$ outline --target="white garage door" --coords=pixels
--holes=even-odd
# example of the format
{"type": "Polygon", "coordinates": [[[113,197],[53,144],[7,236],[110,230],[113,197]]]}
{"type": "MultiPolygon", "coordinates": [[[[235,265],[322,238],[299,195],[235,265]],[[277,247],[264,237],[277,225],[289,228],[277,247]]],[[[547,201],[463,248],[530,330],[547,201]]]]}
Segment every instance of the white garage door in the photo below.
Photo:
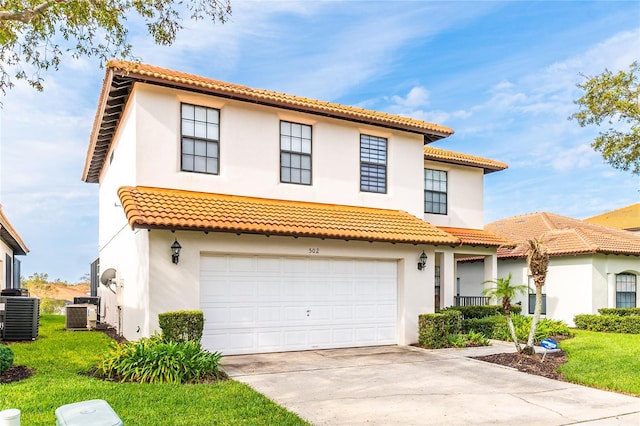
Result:
{"type": "Polygon", "coordinates": [[[205,323],[202,344],[208,350],[221,352],[226,355],[252,353],[393,344],[397,343],[397,270],[396,261],[343,259],[246,256],[208,256],[201,256],[200,287],[200,306],[204,313],[205,323]]]}

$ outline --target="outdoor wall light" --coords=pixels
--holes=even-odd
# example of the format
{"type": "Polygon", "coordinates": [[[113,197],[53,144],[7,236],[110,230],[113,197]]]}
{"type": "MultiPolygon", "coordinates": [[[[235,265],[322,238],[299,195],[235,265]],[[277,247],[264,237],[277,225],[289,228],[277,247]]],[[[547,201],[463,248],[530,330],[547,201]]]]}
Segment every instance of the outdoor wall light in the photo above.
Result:
{"type": "Polygon", "coordinates": [[[419,258],[419,262],[418,262],[417,266],[420,271],[424,270],[426,264],[427,258],[427,256],[424,251],[423,251],[419,258]]]}
{"type": "Polygon", "coordinates": [[[178,264],[179,260],[180,251],[182,247],[181,246],[177,240],[176,238],[173,244],[172,242],[171,248],[172,256],[172,261],[174,264],[178,264]]]}

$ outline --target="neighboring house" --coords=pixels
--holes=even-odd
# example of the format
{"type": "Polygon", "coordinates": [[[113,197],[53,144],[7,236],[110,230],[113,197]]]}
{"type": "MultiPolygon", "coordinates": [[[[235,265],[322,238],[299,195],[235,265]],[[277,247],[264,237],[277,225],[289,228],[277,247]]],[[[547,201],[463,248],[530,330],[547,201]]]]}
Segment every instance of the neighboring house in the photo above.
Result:
{"type": "Polygon", "coordinates": [[[504,169],[507,165],[486,159],[423,146],[453,134],[449,128],[414,119],[232,84],[142,64],[110,61],[107,68],[83,172],[83,181],[99,184],[99,274],[106,285],[100,287],[101,316],[130,341],[159,331],[157,317],[160,312],[201,308],[206,318],[202,346],[227,354],[410,343],[417,342],[417,315],[453,304],[456,286],[455,259],[463,255],[487,258],[486,277],[496,276],[496,248],[506,241],[483,230],[482,190],[484,174],[504,169]]]}
{"type": "MultiPolygon", "coordinates": [[[[498,249],[498,277],[505,277],[512,273],[512,284],[528,284],[534,293],[535,287],[526,263],[526,241],[540,238],[550,255],[550,260],[544,292],[543,314],[547,317],[564,321],[572,325],[575,314],[588,313],[597,313],[599,308],[638,307],[637,285],[640,268],[640,234],[601,226],[580,220],[549,213],[534,213],[500,220],[486,225],[485,230],[495,233],[519,244],[512,248],[504,247],[498,249]]],[[[462,295],[480,295],[483,278],[481,261],[473,258],[459,262],[458,269],[462,295]]],[[[522,303],[523,313],[533,314],[535,295],[517,297],[515,301],[522,303]]]]}
{"type": "Polygon", "coordinates": [[[26,255],[29,251],[25,244],[18,233],[13,227],[4,213],[0,204],[0,289],[20,289],[20,261],[16,256],[26,255]]]}
{"type": "Polygon", "coordinates": [[[636,203],[622,208],[607,212],[583,220],[584,221],[595,224],[617,229],[621,229],[635,232],[640,231],[640,203],[636,203]]]}

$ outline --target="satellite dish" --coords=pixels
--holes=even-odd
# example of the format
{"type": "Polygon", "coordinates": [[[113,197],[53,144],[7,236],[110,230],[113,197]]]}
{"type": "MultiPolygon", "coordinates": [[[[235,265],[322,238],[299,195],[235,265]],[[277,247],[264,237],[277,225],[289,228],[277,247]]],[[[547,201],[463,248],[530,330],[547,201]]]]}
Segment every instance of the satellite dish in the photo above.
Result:
{"type": "Polygon", "coordinates": [[[108,287],[115,282],[116,274],[116,270],[112,268],[109,268],[104,271],[101,275],[100,280],[103,285],[107,287],[108,287]]]}

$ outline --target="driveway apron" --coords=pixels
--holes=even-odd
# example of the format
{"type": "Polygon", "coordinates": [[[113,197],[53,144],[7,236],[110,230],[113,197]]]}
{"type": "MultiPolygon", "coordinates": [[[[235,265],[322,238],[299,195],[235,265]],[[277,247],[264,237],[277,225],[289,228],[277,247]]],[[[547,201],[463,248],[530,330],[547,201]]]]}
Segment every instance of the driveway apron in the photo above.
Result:
{"type": "Polygon", "coordinates": [[[390,346],[232,356],[223,358],[223,369],[234,379],[246,384],[315,425],[352,425],[367,424],[390,425],[513,425],[517,424],[562,425],[580,424],[599,425],[640,425],[640,398],[595,389],[519,372],[510,368],[475,360],[468,357],[501,352],[514,352],[500,341],[489,347],[464,349],[426,350],[412,347],[390,346]]]}

